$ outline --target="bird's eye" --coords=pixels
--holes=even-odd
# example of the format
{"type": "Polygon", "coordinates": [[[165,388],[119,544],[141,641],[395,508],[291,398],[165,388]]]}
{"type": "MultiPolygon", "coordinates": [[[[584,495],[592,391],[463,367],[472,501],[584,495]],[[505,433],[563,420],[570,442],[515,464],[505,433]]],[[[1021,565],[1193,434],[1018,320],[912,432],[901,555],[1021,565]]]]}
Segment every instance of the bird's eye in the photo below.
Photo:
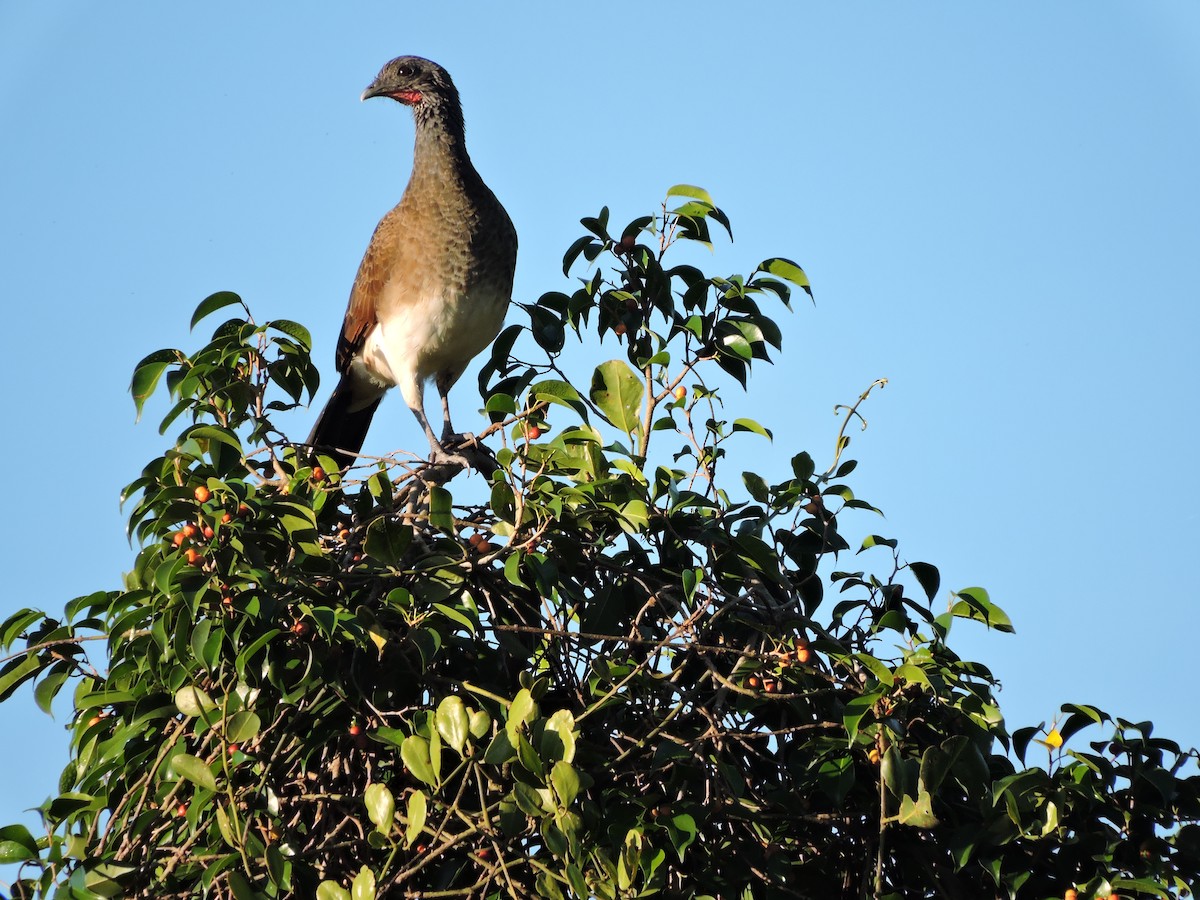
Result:
{"type": "Polygon", "coordinates": [[[412,65],[401,65],[397,70],[397,74],[402,77],[410,77],[415,74],[415,69],[412,65]]]}

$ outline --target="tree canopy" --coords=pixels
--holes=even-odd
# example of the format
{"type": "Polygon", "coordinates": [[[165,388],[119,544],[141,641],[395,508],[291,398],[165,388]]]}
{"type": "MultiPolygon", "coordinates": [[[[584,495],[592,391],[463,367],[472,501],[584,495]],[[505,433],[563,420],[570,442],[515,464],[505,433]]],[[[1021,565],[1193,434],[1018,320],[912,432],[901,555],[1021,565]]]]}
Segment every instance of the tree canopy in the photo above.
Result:
{"type": "Polygon", "coordinates": [[[713,276],[674,259],[681,242],[707,244],[731,223],[701,188],[676,185],[660,210],[615,230],[607,210],[587,219],[562,261],[577,287],[521,304],[478,379],[489,424],[466,469],[394,455],[341,472],[288,438],[282,423],[319,385],[306,328],[287,319],[257,323],[238,295],[218,292],[199,304],[191,324],[232,313],[196,351],[159,350],[137,364],[131,387],[138,413],[161,386],[173,402],[161,425],[179,434],[123,491],[137,556],[122,588],[73,599],[60,615],[22,609],[0,625],[0,701],[29,681],[43,711],[69,686],[71,761],[39,812],[43,828],[0,827],[0,861],[17,866],[14,897],[494,897],[957,897],[1184,896],[1200,874],[1200,786],[1195,752],[1154,734],[1152,726],[1068,702],[1057,722],[1009,729],[988,667],[959,657],[948,642],[957,620],[1011,632],[1009,617],[979,586],[944,592],[936,565],[911,559],[881,533],[850,546],[843,520],[872,521],[877,511],[850,488],[849,430],[878,381],[846,407],[829,456],[774,445],[770,426],[731,412],[750,371],[782,351],[777,311],[812,294],[805,272],[788,258],[768,258],[748,275],[713,276]],[[729,467],[749,453],[790,459],[790,476],[778,481],[729,467]],[[583,349],[612,353],[583,384],[566,363],[583,349]]]}

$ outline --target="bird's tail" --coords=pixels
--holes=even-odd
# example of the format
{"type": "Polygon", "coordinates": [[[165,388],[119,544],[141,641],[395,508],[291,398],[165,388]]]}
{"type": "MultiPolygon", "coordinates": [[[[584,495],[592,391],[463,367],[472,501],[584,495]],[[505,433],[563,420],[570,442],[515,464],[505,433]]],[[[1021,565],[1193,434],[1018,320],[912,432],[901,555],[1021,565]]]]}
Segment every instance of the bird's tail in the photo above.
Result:
{"type": "Polygon", "coordinates": [[[328,454],[337,461],[339,468],[344,469],[355,460],[357,452],[361,449],[374,414],[379,405],[381,396],[363,408],[355,409],[353,385],[348,377],[343,375],[316,421],[306,443],[320,451],[328,454]]]}

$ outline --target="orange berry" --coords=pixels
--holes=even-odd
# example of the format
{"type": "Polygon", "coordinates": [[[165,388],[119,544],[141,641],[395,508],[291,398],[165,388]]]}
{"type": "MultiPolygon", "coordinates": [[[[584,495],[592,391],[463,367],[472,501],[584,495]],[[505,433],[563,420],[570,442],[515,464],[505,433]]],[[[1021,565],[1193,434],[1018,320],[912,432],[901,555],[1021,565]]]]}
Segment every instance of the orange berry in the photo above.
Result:
{"type": "Polygon", "coordinates": [[[188,807],[186,803],[181,803],[176,806],[175,814],[180,817],[186,816],[188,811],[188,807]]]}
{"type": "Polygon", "coordinates": [[[244,503],[240,503],[237,511],[237,515],[243,518],[248,517],[251,513],[251,509],[244,503]]]}
{"type": "Polygon", "coordinates": [[[206,525],[201,533],[206,540],[210,540],[214,537],[215,533],[211,526],[206,525]]]}
{"type": "Polygon", "coordinates": [[[326,473],[322,467],[318,466],[313,468],[312,478],[315,482],[319,483],[325,480],[326,476],[326,473]]]}
{"type": "Polygon", "coordinates": [[[175,533],[172,538],[172,543],[177,547],[181,546],[186,539],[186,536],[182,530],[175,533]]]}
{"type": "Polygon", "coordinates": [[[747,680],[748,686],[753,689],[757,689],[760,685],[761,681],[759,677],[755,675],[751,675],[747,680]]]}
{"type": "Polygon", "coordinates": [[[627,328],[625,324],[621,322],[617,322],[613,329],[614,333],[619,336],[625,335],[627,332],[627,328]]]}
{"type": "Polygon", "coordinates": [[[239,745],[235,743],[230,743],[227,749],[228,755],[232,757],[235,754],[240,750],[239,745]]]}
{"type": "Polygon", "coordinates": [[[234,603],[232,596],[228,595],[224,595],[221,599],[221,604],[227,608],[231,608],[234,603]]]}
{"type": "Polygon", "coordinates": [[[202,485],[195,488],[194,495],[196,500],[201,503],[205,503],[211,498],[211,492],[208,487],[202,485]]]}
{"type": "Polygon", "coordinates": [[[477,852],[477,856],[482,860],[488,860],[491,856],[491,852],[490,848],[480,848],[477,852]]]}
{"type": "Polygon", "coordinates": [[[292,626],[291,630],[293,634],[299,637],[305,637],[310,633],[311,627],[306,621],[298,621],[292,626]]]}
{"type": "Polygon", "coordinates": [[[230,524],[233,519],[232,515],[229,513],[225,513],[221,519],[222,524],[230,524]]]}
{"type": "Polygon", "coordinates": [[[527,432],[529,437],[534,440],[538,439],[541,435],[541,430],[539,426],[535,425],[529,427],[527,432]]]}
{"type": "Polygon", "coordinates": [[[417,844],[414,849],[417,854],[423,854],[428,850],[427,845],[422,843],[423,844],[417,844]]]}
{"type": "Polygon", "coordinates": [[[674,392],[674,396],[676,400],[683,400],[687,396],[687,392],[686,388],[682,386],[677,386],[674,392]]]}
{"type": "Polygon", "coordinates": [[[349,726],[349,735],[356,736],[361,734],[362,730],[361,726],[356,723],[349,726]]]}
{"type": "Polygon", "coordinates": [[[798,663],[804,664],[808,663],[811,658],[811,652],[807,646],[800,645],[795,649],[795,657],[798,663]]]}
{"type": "Polygon", "coordinates": [[[181,530],[182,535],[186,538],[193,538],[198,531],[197,527],[189,522],[183,526],[181,530]]]}
{"type": "Polygon", "coordinates": [[[203,562],[203,558],[201,553],[194,548],[188,548],[185,552],[185,556],[188,564],[194,566],[200,566],[203,562]]]}
{"type": "Polygon", "coordinates": [[[881,757],[878,748],[873,747],[868,754],[868,759],[871,764],[875,765],[879,764],[881,757]]]}
{"type": "Polygon", "coordinates": [[[1077,890],[1073,888],[1070,888],[1065,891],[1064,896],[1064,900],[1077,900],[1078,894],[1077,890]]]}
{"type": "Polygon", "coordinates": [[[781,691],[781,686],[779,681],[772,678],[764,679],[764,690],[769,693],[775,693],[781,691]]]}
{"type": "Polygon", "coordinates": [[[99,715],[94,715],[87,723],[88,727],[91,727],[101,722],[103,717],[99,715]]]}

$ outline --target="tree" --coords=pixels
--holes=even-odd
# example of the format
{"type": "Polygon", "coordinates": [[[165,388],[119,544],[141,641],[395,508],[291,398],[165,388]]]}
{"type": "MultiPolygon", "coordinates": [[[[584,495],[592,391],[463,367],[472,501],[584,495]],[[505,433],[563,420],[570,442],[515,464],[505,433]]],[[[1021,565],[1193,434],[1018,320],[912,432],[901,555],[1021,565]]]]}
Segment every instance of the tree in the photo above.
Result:
{"type": "Polygon", "coordinates": [[[848,408],[827,468],[803,451],[791,456],[791,476],[773,484],[752,471],[727,476],[731,446],[772,437],[767,426],[726,413],[724,393],[781,348],[781,331],[764,309],[810,288],[802,269],[788,259],[769,258],[747,276],[714,277],[673,260],[680,242],[710,243],[710,228],[730,223],[702,189],[677,185],[658,215],[640,217],[615,234],[604,209],[566,253],[563,272],[585,268],[573,293],[547,292],[499,337],[479,379],[496,451],[472,450],[476,471],[387,457],[344,473],[289,441],[275,420],[313,395],[318,381],[304,327],[286,320],[257,324],[238,296],[219,292],[199,305],[192,326],[223,309],[240,308],[197,352],[158,351],[136,366],[132,389],[139,412],[162,378],[173,401],[162,428],[185,422],[176,442],[124,490],[138,552],[124,589],[73,599],[61,617],[24,609],[0,625],[0,700],[30,680],[42,709],[73,685],[72,758],[53,797],[41,807],[42,835],[16,824],[0,829],[0,861],[21,865],[15,897],[470,897],[1040,897],[1186,894],[1200,871],[1200,786],[1194,752],[1090,706],[1067,704],[1058,723],[1007,730],[985,665],[960,659],[947,643],[955,619],[1010,632],[1010,620],[981,587],[953,591],[943,612],[937,567],[903,558],[894,539],[872,534],[852,553],[841,520],[877,512],[849,488],[848,430],[875,384],[848,408]],[[598,345],[624,351],[596,367],[585,390],[564,371],[565,348],[598,345]],[[1033,746],[1046,750],[1045,765],[1025,762],[1033,746]]]}

